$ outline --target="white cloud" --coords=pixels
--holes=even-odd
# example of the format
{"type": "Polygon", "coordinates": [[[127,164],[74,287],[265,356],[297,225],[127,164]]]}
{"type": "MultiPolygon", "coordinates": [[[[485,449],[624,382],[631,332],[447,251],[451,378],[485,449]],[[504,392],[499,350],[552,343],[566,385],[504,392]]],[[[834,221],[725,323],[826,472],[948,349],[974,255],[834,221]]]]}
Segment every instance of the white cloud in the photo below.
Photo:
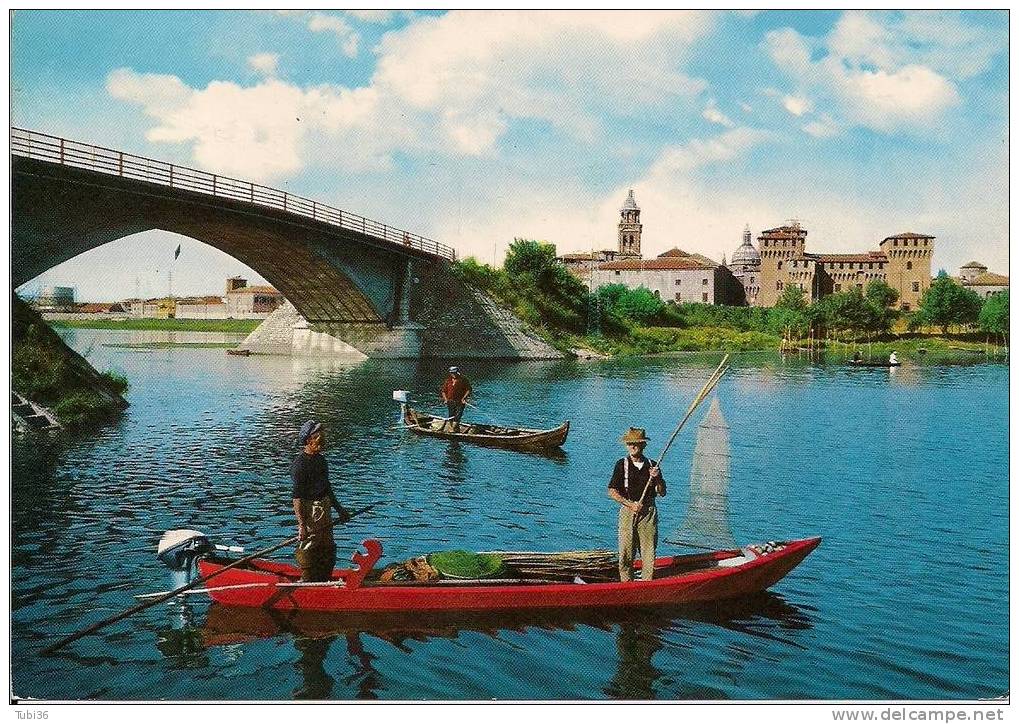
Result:
{"type": "Polygon", "coordinates": [[[380,24],[387,24],[394,18],[394,11],[388,10],[347,10],[346,13],[356,19],[364,22],[380,24]]]}
{"type": "Polygon", "coordinates": [[[341,17],[314,12],[308,21],[308,29],[317,33],[326,32],[333,33],[339,40],[343,53],[348,57],[353,58],[357,56],[360,37],[346,21],[341,17]]]}
{"type": "Polygon", "coordinates": [[[249,57],[246,62],[251,69],[264,75],[271,76],[277,73],[280,56],[274,53],[259,53],[249,57]]]}
{"type": "Polygon", "coordinates": [[[894,72],[878,71],[849,74],[842,80],[841,92],[848,105],[853,108],[851,116],[865,125],[881,130],[894,130],[902,125],[923,126],[961,100],[954,84],[927,67],[913,65],[894,72]]]}
{"type": "Polygon", "coordinates": [[[783,107],[791,114],[795,116],[801,116],[812,108],[809,100],[803,97],[791,96],[785,96],[782,100],[783,107]]]}
{"type": "MultiPolygon", "coordinates": [[[[768,32],[763,46],[773,61],[801,87],[810,91],[818,106],[836,120],[835,124],[821,123],[827,129],[857,125],[888,133],[937,127],[946,111],[963,102],[957,83],[986,69],[996,53],[1004,49],[1003,42],[989,31],[966,22],[960,14],[900,13],[876,13],[852,11],[843,14],[826,38],[806,37],[789,28],[768,32]]],[[[786,102],[785,107],[795,115],[803,115],[807,108],[798,113],[786,102]]],[[[816,131],[821,127],[812,123],[807,125],[816,131]]]]}
{"type": "MultiPolygon", "coordinates": [[[[687,12],[610,13],[456,11],[437,17],[419,17],[406,27],[382,36],[375,73],[365,86],[353,88],[331,85],[302,87],[270,78],[248,87],[218,80],[204,89],[188,87],[173,76],[147,76],[125,69],[113,72],[108,83],[111,95],[136,104],[160,123],[149,132],[149,139],[192,143],[195,159],[225,173],[250,174],[264,181],[296,172],[312,160],[304,149],[316,146],[315,162],[356,169],[385,166],[393,153],[435,152],[481,157],[497,153],[499,142],[515,123],[526,121],[546,124],[551,132],[590,144],[599,138],[605,118],[675,113],[704,90],[706,83],[682,72],[687,48],[714,27],[711,14],[687,12]],[[152,89],[126,86],[149,83],[152,78],[172,99],[153,98],[152,89]]],[[[333,33],[352,44],[345,52],[356,51],[357,36],[343,18],[314,11],[306,21],[310,30],[333,33]]]]}
{"type": "Polygon", "coordinates": [[[802,130],[812,136],[819,138],[828,138],[837,135],[840,131],[839,126],[829,114],[822,114],[821,116],[803,125],[802,130]]]}
{"type": "Polygon", "coordinates": [[[756,191],[737,185],[739,172],[732,170],[748,152],[775,139],[769,133],[741,126],[712,136],[665,148],[640,176],[603,194],[574,182],[559,183],[550,193],[535,194],[528,180],[498,180],[500,194],[480,205],[483,211],[463,221],[470,233],[461,233],[461,224],[439,223],[438,235],[455,243],[465,254],[474,253],[484,260],[490,260],[494,243],[503,251],[507,242],[518,236],[545,239],[556,243],[559,253],[615,247],[619,210],[631,187],[641,208],[644,227],[643,251],[650,257],[675,245],[717,259],[739,244],[739,234],[748,219],[764,218],[772,210],[760,211],[756,191]],[[733,180],[733,190],[720,194],[705,185],[703,178],[733,180]]]}
{"type": "Polygon", "coordinates": [[[716,102],[713,98],[708,103],[702,113],[702,117],[711,122],[730,128],[734,127],[735,123],[717,108],[716,102]]]}

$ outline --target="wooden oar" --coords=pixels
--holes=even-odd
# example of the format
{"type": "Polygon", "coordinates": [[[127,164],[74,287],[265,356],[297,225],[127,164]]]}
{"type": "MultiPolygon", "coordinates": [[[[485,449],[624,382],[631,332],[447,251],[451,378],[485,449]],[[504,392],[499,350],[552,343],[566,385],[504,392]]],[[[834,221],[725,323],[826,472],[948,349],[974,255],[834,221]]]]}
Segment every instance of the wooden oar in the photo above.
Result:
{"type": "MultiPolygon", "coordinates": [[[[694,399],[681,421],[668,440],[666,445],[658,459],[656,467],[660,467],[663,460],[677,436],[696,409],[711,392],[717,384],[728,368],[727,363],[729,355],[725,354],[719,365],[694,399]]],[[[637,504],[642,505],[654,478],[649,479],[637,504]]]]}
{"type": "MultiPolygon", "coordinates": [[[[284,541],[241,558],[205,576],[200,577],[178,588],[152,599],[133,606],[125,611],[110,617],[62,639],[40,651],[40,655],[48,655],[79,639],[89,635],[107,626],[127,618],[141,611],[168,600],[184,592],[194,588],[227,571],[238,567],[252,560],[269,554],[299,540],[299,536],[293,536],[284,541]]],[[[349,514],[348,520],[375,507],[379,503],[374,503],[349,514]]],[[[338,524],[339,520],[333,520],[334,524],[338,524]]]]}

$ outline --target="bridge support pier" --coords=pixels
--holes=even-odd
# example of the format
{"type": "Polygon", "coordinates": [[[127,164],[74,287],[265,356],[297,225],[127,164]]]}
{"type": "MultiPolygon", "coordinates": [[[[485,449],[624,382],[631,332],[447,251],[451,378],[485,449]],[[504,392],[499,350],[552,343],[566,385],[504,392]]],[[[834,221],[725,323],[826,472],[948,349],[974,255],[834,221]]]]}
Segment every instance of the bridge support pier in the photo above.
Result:
{"type": "Polygon", "coordinates": [[[417,358],[421,355],[423,325],[408,321],[389,328],[375,324],[339,323],[316,323],[315,329],[342,340],[370,358],[395,359],[417,358]]]}

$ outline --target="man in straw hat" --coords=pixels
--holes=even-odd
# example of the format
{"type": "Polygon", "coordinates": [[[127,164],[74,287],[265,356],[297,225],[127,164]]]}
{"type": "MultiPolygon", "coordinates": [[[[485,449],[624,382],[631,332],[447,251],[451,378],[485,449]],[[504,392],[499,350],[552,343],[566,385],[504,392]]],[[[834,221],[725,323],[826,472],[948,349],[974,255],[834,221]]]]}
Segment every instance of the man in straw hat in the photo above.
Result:
{"type": "Polygon", "coordinates": [[[302,572],[302,582],[329,581],[335,564],[336,550],[333,534],[331,509],[335,508],[341,523],[348,521],[351,515],[337,500],[331,488],[327,462],[322,454],[325,447],[325,433],[321,423],[310,419],[302,427],[298,436],[298,443],[302,448],[291,464],[291,474],[293,482],[293,508],[297,520],[299,540],[296,552],[296,558],[302,572]]]}
{"type": "Polygon", "coordinates": [[[648,441],[645,429],[630,427],[621,439],[627,448],[628,454],[616,463],[608,488],[608,496],[620,504],[618,524],[619,562],[620,581],[633,581],[633,564],[635,552],[639,547],[642,562],[641,577],[644,581],[652,580],[658,533],[658,517],[655,501],[656,496],[666,496],[666,483],[656,462],[643,456],[643,452],[648,441]]]}

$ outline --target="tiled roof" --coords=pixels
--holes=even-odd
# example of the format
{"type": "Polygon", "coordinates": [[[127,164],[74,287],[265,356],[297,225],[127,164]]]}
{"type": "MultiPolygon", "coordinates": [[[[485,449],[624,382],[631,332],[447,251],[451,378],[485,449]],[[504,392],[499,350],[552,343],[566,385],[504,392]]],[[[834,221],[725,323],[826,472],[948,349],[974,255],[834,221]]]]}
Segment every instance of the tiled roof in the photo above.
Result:
{"type": "Polygon", "coordinates": [[[991,272],[986,272],[979,275],[969,282],[968,286],[1008,286],[1009,278],[1006,276],[991,272]]]}
{"type": "Polygon", "coordinates": [[[806,235],[806,230],[795,227],[777,227],[777,228],[765,230],[760,233],[758,238],[765,237],[772,239],[787,239],[800,238],[806,235]]]}
{"type": "Polygon", "coordinates": [[[206,296],[179,298],[176,303],[185,305],[192,304],[200,305],[219,304],[224,304],[223,300],[221,296],[208,295],[206,296]]]}
{"type": "Polygon", "coordinates": [[[598,270],[613,271],[630,270],[634,271],[647,270],[686,270],[713,269],[719,265],[714,262],[693,256],[681,257],[661,257],[644,260],[631,259],[609,262],[599,265],[598,270]]]}
{"type": "Polygon", "coordinates": [[[253,286],[249,286],[238,288],[227,293],[231,294],[259,293],[276,294],[281,294],[274,287],[265,285],[257,285],[253,286]]]}
{"type": "Polygon", "coordinates": [[[905,232],[886,237],[886,240],[893,239],[932,239],[937,238],[932,235],[924,234],[920,234],[913,232],[905,232]]]}
{"type": "Polygon", "coordinates": [[[719,264],[713,260],[700,254],[686,252],[678,247],[674,247],[658,255],[658,259],[669,258],[671,259],[680,258],[694,261],[707,266],[713,267],[719,264]]]}
{"type": "Polygon", "coordinates": [[[568,253],[561,256],[558,258],[565,260],[593,260],[601,258],[606,252],[578,252],[574,253],[568,253]]]}

